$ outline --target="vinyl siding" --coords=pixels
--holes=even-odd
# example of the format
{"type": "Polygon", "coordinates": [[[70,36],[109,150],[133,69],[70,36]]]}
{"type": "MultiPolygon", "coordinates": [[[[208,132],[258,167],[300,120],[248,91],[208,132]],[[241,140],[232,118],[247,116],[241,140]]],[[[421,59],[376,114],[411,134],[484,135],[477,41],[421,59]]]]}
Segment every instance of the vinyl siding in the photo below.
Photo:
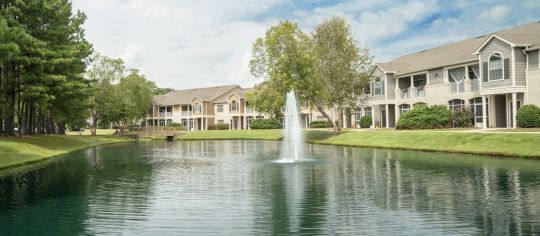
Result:
{"type": "Polygon", "coordinates": [[[387,96],[387,100],[388,99],[392,100],[395,99],[395,94],[396,82],[392,75],[386,75],[386,81],[387,83],[385,87],[387,96]]]}
{"type": "Polygon", "coordinates": [[[522,52],[521,48],[514,48],[515,64],[515,81],[516,79],[515,85],[518,86],[525,86],[526,84],[526,78],[525,74],[526,70],[526,55],[522,52]]]}
{"type": "MultiPolygon", "coordinates": [[[[385,75],[383,71],[378,67],[377,67],[373,70],[372,75],[373,76],[379,78],[383,81],[384,81],[386,76],[385,75]]],[[[381,95],[374,95],[372,96],[372,100],[385,100],[386,98],[385,93],[384,95],[387,86],[383,83],[383,94],[381,95]]],[[[373,95],[374,91],[373,83],[371,83],[371,88],[370,88],[373,95]]]]}
{"type": "Polygon", "coordinates": [[[429,79],[428,84],[433,85],[440,84],[444,82],[444,73],[442,68],[437,69],[431,70],[429,72],[429,79]]]}
{"type": "MultiPolygon", "coordinates": [[[[485,45],[480,52],[481,64],[489,62],[489,58],[492,53],[496,52],[501,53],[504,60],[504,80],[492,81],[483,81],[481,87],[482,85],[482,90],[486,89],[490,89],[501,88],[512,86],[512,81],[511,77],[512,73],[512,68],[511,63],[513,63],[512,59],[512,49],[510,45],[496,38],[492,38],[489,43],[485,45]]],[[[488,74],[488,72],[484,70],[487,66],[483,66],[484,73],[482,73],[484,76],[488,74]]]]}
{"type": "Polygon", "coordinates": [[[536,51],[532,51],[528,52],[529,62],[529,70],[536,70],[540,69],[539,60],[539,52],[537,49],[536,51]]]}

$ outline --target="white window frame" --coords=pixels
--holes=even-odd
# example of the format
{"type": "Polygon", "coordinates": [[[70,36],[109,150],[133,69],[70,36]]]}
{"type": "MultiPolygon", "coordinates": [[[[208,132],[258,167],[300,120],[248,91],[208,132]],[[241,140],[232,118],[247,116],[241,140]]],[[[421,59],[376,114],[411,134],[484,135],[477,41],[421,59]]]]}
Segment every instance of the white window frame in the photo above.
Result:
{"type": "Polygon", "coordinates": [[[200,104],[199,103],[195,103],[194,108],[194,113],[201,113],[202,108],[200,104]]]}
{"type": "Polygon", "coordinates": [[[217,119],[217,124],[224,124],[224,120],[223,119],[219,119],[218,121],[217,119]]]}
{"type": "Polygon", "coordinates": [[[223,104],[217,104],[216,106],[216,110],[219,114],[220,113],[224,112],[224,109],[223,104]]]}
{"type": "Polygon", "coordinates": [[[398,107],[400,111],[400,114],[402,114],[410,110],[411,109],[411,105],[409,104],[400,104],[398,107]],[[404,106],[407,106],[407,108],[404,108],[404,106]]]}
{"type": "Polygon", "coordinates": [[[499,52],[496,51],[496,52],[491,53],[488,58],[487,62],[488,66],[488,81],[500,81],[505,80],[504,76],[505,72],[504,59],[505,59],[503,54],[499,52]],[[495,54],[499,54],[501,57],[501,64],[502,70],[501,75],[501,79],[497,79],[493,80],[491,77],[491,64],[490,66],[491,57],[495,54]]]}
{"type": "Polygon", "coordinates": [[[377,77],[373,83],[373,92],[374,96],[384,95],[383,88],[383,82],[381,78],[377,77]],[[376,93],[377,89],[376,91],[376,84],[379,84],[380,92],[381,93],[376,93]]]}
{"type": "Polygon", "coordinates": [[[238,109],[238,102],[237,104],[236,100],[232,100],[230,104],[230,111],[237,111],[238,109]],[[234,107],[233,105],[234,103],[234,107]]]}

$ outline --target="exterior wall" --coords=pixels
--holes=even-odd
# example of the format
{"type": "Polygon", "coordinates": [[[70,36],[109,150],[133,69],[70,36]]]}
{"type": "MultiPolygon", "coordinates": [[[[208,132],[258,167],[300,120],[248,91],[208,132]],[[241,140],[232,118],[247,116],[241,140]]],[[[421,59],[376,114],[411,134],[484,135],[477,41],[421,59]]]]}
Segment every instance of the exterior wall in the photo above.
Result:
{"type": "Polygon", "coordinates": [[[528,63],[529,63],[528,67],[529,71],[535,70],[539,70],[540,69],[539,60],[540,62],[539,54],[539,50],[534,50],[536,51],[532,51],[528,52],[528,63]]]}
{"type": "Polygon", "coordinates": [[[488,89],[492,89],[501,88],[512,86],[512,68],[511,64],[513,63],[512,56],[512,49],[510,45],[494,37],[484,47],[480,52],[480,65],[482,72],[482,81],[480,81],[482,90],[488,89]],[[494,51],[502,54],[503,60],[503,66],[504,70],[503,74],[504,80],[490,81],[487,77],[489,73],[487,70],[489,58],[494,51]]]}
{"type": "MultiPolygon", "coordinates": [[[[376,67],[373,72],[372,75],[381,79],[384,83],[383,83],[384,85],[383,94],[379,95],[376,95],[372,96],[372,100],[386,100],[386,91],[385,91],[387,88],[388,87],[384,81],[386,81],[386,76],[382,70],[378,67],[376,67]]],[[[374,95],[374,88],[372,83],[371,86],[370,90],[374,95]]]]}
{"type": "Polygon", "coordinates": [[[193,114],[196,115],[202,115],[202,114],[204,111],[204,107],[202,103],[201,99],[197,98],[194,98],[191,105],[193,106],[194,110],[193,114]],[[200,112],[195,112],[195,106],[197,103],[201,105],[201,109],[200,112]]]}
{"type": "Polygon", "coordinates": [[[444,72],[443,68],[438,68],[440,69],[434,69],[429,71],[428,74],[428,82],[427,80],[428,85],[435,85],[440,84],[445,82],[444,79],[444,72]]]}
{"type": "Polygon", "coordinates": [[[241,114],[240,110],[241,106],[241,101],[239,97],[237,95],[233,94],[227,99],[228,103],[227,108],[229,110],[229,114],[232,115],[237,115],[241,114]],[[232,101],[236,101],[237,103],[237,110],[235,111],[230,111],[229,108],[232,101]]]}
{"type": "Polygon", "coordinates": [[[224,125],[229,123],[229,114],[228,103],[214,103],[214,108],[215,112],[214,115],[215,119],[214,120],[214,124],[218,124],[218,120],[223,120],[224,125]],[[219,105],[223,105],[223,112],[218,112],[217,110],[217,106],[219,105]]]}
{"type": "Polygon", "coordinates": [[[393,77],[392,75],[386,75],[385,78],[386,83],[385,90],[386,97],[388,100],[392,100],[396,98],[395,89],[396,85],[396,81],[393,77]]]}
{"type": "Polygon", "coordinates": [[[526,84],[526,74],[525,76],[526,70],[526,55],[523,53],[521,48],[513,48],[514,52],[515,63],[514,68],[515,74],[514,72],[515,78],[515,85],[518,86],[525,86],[526,84]]]}
{"type": "Polygon", "coordinates": [[[536,69],[537,70],[529,70],[528,74],[527,75],[528,80],[527,83],[527,95],[525,103],[528,104],[534,104],[538,106],[540,106],[540,70],[536,69]]]}

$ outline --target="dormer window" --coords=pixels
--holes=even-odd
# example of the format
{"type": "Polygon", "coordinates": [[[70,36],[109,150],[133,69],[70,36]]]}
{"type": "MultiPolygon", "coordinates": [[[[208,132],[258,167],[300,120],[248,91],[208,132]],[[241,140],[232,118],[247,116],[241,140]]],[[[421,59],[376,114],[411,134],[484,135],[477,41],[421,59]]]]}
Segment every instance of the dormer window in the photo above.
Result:
{"type": "Polygon", "coordinates": [[[502,80],[503,78],[503,58],[501,54],[497,53],[494,53],[490,56],[489,61],[489,80],[502,80]]]}
{"type": "Polygon", "coordinates": [[[383,82],[380,78],[376,78],[373,83],[373,95],[383,95],[383,82]]]}
{"type": "Polygon", "coordinates": [[[232,102],[231,100],[230,107],[230,111],[237,111],[237,103],[234,99],[232,102]]]}
{"type": "Polygon", "coordinates": [[[194,113],[200,113],[201,111],[201,105],[198,103],[197,102],[194,106],[194,113]]]}

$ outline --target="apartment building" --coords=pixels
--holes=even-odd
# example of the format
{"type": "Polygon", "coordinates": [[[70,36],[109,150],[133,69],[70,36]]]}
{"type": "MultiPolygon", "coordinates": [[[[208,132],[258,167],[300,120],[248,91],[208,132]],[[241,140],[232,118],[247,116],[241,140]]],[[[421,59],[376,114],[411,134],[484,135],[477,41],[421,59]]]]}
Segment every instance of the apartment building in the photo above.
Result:
{"type": "Polygon", "coordinates": [[[141,126],[163,126],[173,123],[178,123],[190,130],[207,130],[209,125],[224,124],[228,124],[230,129],[249,129],[249,125],[252,119],[265,116],[255,112],[249,105],[246,99],[246,94],[252,89],[244,89],[236,85],[230,85],[226,86],[222,86],[190,89],[173,91],[166,94],[153,97],[152,106],[148,112],[144,122],[142,122],[141,126]]]}
{"type": "Polygon", "coordinates": [[[529,104],[540,105],[540,70],[539,66],[540,32],[540,21],[529,24],[499,31],[494,33],[446,45],[399,57],[387,63],[377,63],[372,72],[374,78],[370,86],[371,98],[369,104],[373,118],[373,127],[382,127],[391,128],[395,126],[401,114],[418,104],[447,104],[451,110],[469,108],[475,113],[474,126],[481,128],[516,128],[516,112],[522,105],[529,104]]]}

